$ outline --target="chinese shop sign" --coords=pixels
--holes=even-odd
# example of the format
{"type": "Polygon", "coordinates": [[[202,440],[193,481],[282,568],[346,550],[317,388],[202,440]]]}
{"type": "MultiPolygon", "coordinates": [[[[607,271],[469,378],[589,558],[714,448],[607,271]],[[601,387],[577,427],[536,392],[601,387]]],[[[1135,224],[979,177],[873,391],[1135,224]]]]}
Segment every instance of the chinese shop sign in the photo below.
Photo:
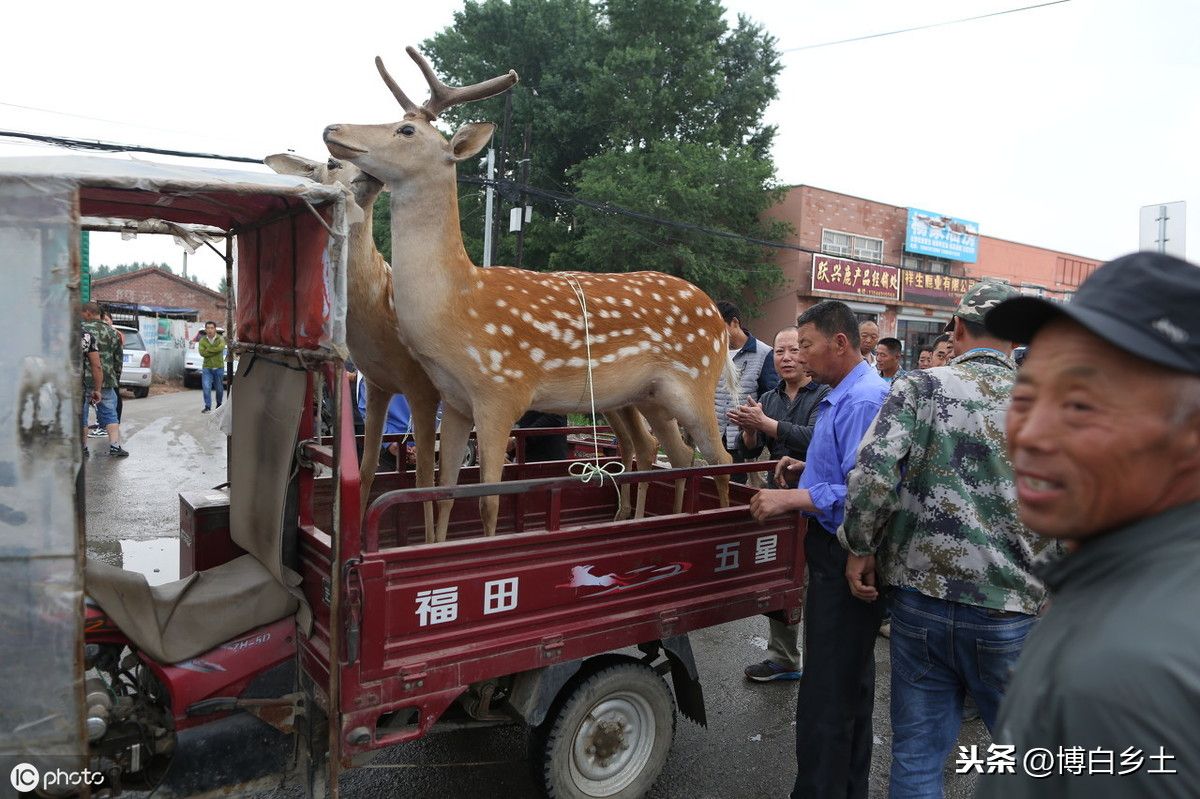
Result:
{"type": "Polygon", "coordinates": [[[814,254],[812,265],[812,289],[816,291],[833,292],[871,298],[898,301],[900,297],[900,268],[814,254]]]}
{"type": "Polygon", "coordinates": [[[972,279],[959,276],[925,273],[905,268],[902,279],[904,302],[948,306],[956,306],[972,284],[972,279]]]}

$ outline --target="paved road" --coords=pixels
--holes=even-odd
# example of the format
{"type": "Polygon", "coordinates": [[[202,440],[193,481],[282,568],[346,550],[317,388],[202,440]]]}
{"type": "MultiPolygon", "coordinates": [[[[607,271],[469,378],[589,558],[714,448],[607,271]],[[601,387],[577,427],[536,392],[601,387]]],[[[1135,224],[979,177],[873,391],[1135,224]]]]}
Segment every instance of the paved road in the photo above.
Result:
{"type": "MultiPolygon", "coordinates": [[[[766,619],[754,618],[704,630],[692,637],[707,703],[709,726],[704,730],[681,718],[667,767],[649,795],[655,799],[725,799],[787,796],[794,774],[795,683],[752,685],[741,676],[743,665],[762,659],[765,648],[766,619]]],[[[200,393],[194,390],[125,402],[125,426],[130,457],[116,462],[99,453],[88,462],[89,555],[149,572],[155,581],[169,578],[177,557],[170,540],[178,534],[178,490],[212,486],[225,481],[225,441],[207,415],[200,415],[200,393]]],[[[538,793],[525,759],[525,734],[516,727],[444,734],[381,752],[368,767],[348,772],[341,780],[343,797],[405,796],[409,799],[453,799],[457,797],[536,797],[538,793]]],[[[879,674],[875,714],[876,741],[871,778],[871,799],[886,798],[890,737],[887,719],[889,691],[887,641],[881,638],[875,652],[879,674]]],[[[952,763],[947,775],[947,797],[965,799],[973,794],[973,779],[953,774],[952,763]]],[[[979,720],[964,725],[959,742],[987,744],[987,733],[979,720]]],[[[260,799],[298,799],[300,790],[283,789],[254,795],[260,799]]]]}

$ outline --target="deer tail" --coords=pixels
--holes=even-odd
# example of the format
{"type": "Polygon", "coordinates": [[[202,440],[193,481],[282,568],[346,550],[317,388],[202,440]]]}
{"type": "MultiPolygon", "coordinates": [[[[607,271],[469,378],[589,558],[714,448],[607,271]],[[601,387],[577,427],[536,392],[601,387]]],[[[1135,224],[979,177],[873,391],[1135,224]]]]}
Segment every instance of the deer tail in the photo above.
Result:
{"type": "Polygon", "coordinates": [[[739,385],[739,377],[736,366],[732,359],[732,355],[728,350],[728,337],[726,343],[725,363],[723,369],[723,376],[728,390],[732,399],[732,407],[736,407],[741,405],[741,398],[738,393],[739,385]]]}

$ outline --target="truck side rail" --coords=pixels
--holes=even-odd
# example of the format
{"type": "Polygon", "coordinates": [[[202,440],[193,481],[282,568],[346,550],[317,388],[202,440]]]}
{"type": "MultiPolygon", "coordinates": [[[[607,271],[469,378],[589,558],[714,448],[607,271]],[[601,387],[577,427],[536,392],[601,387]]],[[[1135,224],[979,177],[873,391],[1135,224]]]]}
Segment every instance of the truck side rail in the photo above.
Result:
{"type": "MultiPolygon", "coordinates": [[[[364,520],[363,551],[370,554],[379,550],[379,527],[384,514],[402,507],[433,501],[474,498],[491,495],[505,496],[540,491],[550,492],[545,531],[559,531],[563,521],[562,493],[566,490],[577,489],[587,478],[575,476],[558,477],[517,480],[498,483],[442,487],[397,489],[381,495],[368,506],[364,520]]],[[[701,481],[719,475],[758,472],[775,469],[776,460],[748,463],[666,469],[662,468],[589,478],[593,480],[601,479],[614,487],[650,482],[684,481],[683,514],[694,514],[699,510],[701,481]]]]}

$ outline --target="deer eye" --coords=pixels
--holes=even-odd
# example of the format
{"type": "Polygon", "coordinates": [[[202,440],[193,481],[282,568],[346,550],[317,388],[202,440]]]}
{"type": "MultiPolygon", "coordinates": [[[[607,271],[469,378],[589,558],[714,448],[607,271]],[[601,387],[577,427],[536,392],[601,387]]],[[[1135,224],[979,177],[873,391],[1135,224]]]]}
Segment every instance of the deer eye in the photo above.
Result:
{"type": "Polygon", "coordinates": [[[411,124],[405,124],[400,127],[397,132],[398,133],[407,137],[410,137],[414,135],[416,131],[415,126],[411,124]]]}

